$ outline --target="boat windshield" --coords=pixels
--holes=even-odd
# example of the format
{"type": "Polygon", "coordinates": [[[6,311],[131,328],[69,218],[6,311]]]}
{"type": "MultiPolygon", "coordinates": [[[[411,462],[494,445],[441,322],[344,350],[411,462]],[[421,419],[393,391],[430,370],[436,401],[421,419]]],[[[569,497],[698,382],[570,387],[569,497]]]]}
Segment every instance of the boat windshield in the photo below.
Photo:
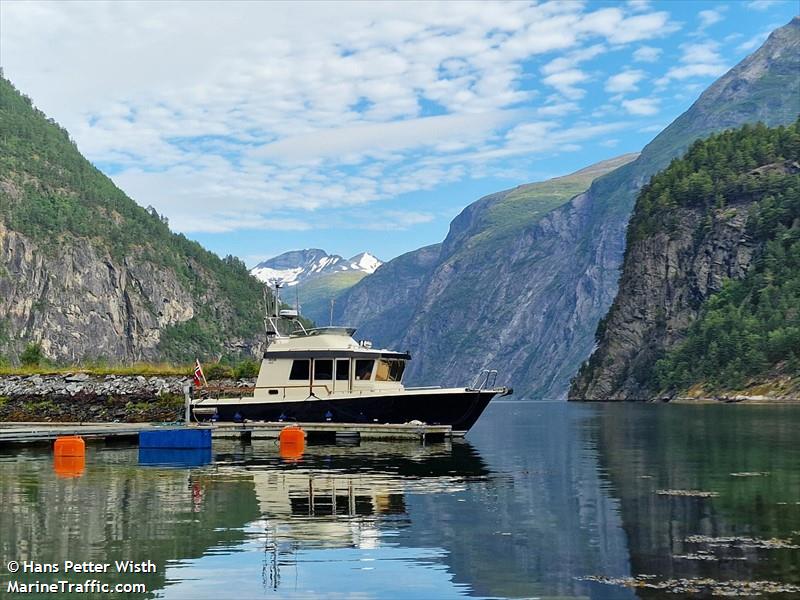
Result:
{"type": "Polygon", "coordinates": [[[295,332],[295,334],[293,335],[302,336],[306,335],[311,336],[327,334],[328,335],[336,335],[352,337],[355,334],[356,328],[348,327],[339,327],[333,326],[331,327],[321,327],[308,330],[304,332],[295,332]]]}
{"type": "Polygon", "coordinates": [[[376,381],[390,381],[397,382],[401,381],[405,366],[405,360],[385,359],[380,359],[377,368],[375,377],[376,381]]]}

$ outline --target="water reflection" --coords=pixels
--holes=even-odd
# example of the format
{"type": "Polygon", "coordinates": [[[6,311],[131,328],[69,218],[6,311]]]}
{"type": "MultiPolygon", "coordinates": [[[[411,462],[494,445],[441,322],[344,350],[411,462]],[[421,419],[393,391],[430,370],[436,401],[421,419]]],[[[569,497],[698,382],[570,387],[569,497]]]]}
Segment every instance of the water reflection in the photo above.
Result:
{"type": "MultiPolygon", "coordinates": [[[[598,411],[598,425],[588,433],[599,448],[604,475],[611,484],[610,492],[621,500],[621,514],[630,549],[633,575],[655,576],[654,581],[709,578],[718,582],[741,581],[778,583],[773,593],[782,587],[795,588],[800,582],[800,448],[799,442],[800,406],[619,406],[609,405],[598,411]]],[[[638,594],[644,598],[674,598],[674,594],[642,587],[638,594]]],[[[800,588],[792,595],[800,598],[800,588]]]]}
{"type": "Polygon", "coordinates": [[[138,461],[140,465],[147,466],[197,467],[209,464],[213,461],[212,448],[197,448],[185,449],[163,448],[142,448],[140,447],[138,451],[138,461]]]}
{"type": "MultiPolygon", "coordinates": [[[[391,443],[310,446],[288,462],[272,441],[215,441],[213,452],[188,455],[89,445],[81,477],[62,477],[48,449],[4,449],[0,456],[0,560],[64,561],[152,560],[158,572],[133,576],[108,573],[103,582],[145,582],[157,598],[224,598],[234,591],[239,598],[349,596],[419,598],[459,597],[676,598],[667,591],[611,585],[583,578],[608,578],[631,583],[637,575],[654,575],[657,579],[709,577],[718,580],[750,579],[799,584],[800,542],[800,459],[796,433],[800,411],[735,406],[721,412],[695,407],[592,406],[498,403],[492,405],[466,440],[443,444],[391,443]],[[778,539],[787,543],[777,549],[761,542],[778,539]]],[[[84,574],[60,578],[83,582],[84,574]]],[[[0,570],[2,589],[10,574],[0,570]]]]}
{"type": "Polygon", "coordinates": [[[53,459],[53,471],[58,477],[69,478],[79,477],[83,475],[85,468],[85,456],[66,456],[56,455],[53,459]]]}

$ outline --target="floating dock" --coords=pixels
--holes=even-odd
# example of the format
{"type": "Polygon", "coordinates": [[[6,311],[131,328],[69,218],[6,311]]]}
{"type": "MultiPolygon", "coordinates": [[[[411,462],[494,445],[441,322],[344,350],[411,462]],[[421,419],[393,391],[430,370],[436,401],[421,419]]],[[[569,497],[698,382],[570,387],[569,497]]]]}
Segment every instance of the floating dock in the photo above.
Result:
{"type": "Polygon", "coordinates": [[[404,440],[435,441],[450,439],[456,435],[448,425],[401,424],[347,423],[328,422],[322,423],[251,422],[241,423],[218,422],[213,425],[213,436],[225,438],[277,439],[282,429],[288,425],[296,425],[305,431],[309,440],[338,438],[339,439],[387,440],[404,440]]]}
{"type": "Polygon", "coordinates": [[[50,442],[59,437],[77,435],[86,439],[121,440],[138,441],[139,432],[190,429],[210,430],[213,438],[264,439],[277,439],[282,429],[288,425],[297,425],[305,431],[309,441],[364,440],[416,440],[424,443],[442,441],[457,436],[449,425],[346,423],[326,422],[322,423],[252,422],[238,423],[218,422],[211,424],[196,425],[137,423],[60,423],[44,422],[18,423],[0,423],[0,445],[50,442]]]}

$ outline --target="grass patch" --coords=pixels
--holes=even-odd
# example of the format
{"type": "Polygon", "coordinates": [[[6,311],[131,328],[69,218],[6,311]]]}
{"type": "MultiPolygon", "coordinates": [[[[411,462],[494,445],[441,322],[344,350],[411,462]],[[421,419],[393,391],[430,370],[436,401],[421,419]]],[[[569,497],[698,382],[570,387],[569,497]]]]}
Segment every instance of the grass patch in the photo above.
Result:
{"type": "Polygon", "coordinates": [[[191,376],[193,372],[193,366],[189,364],[147,363],[135,363],[128,365],[85,365],[59,366],[45,365],[13,366],[0,366],[0,376],[63,375],[69,373],[85,373],[96,376],[116,375],[121,376],[191,376]]]}
{"type": "Polygon", "coordinates": [[[587,190],[596,178],[614,170],[636,158],[636,154],[629,154],[606,160],[571,174],[541,182],[522,185],[512,190],[486,207],[480,223],[481,232],[473,236],[469,242],[470,246],[507,237],[515,234],[520,230],[531,225],[556,208],[564,204],[577,195],[587,190]]]}

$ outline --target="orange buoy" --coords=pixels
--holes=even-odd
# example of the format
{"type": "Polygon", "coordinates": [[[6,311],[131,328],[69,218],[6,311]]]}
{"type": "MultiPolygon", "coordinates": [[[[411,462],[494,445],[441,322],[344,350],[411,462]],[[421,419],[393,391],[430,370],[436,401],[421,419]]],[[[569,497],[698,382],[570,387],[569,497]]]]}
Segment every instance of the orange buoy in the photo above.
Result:
{"type": "Polygon", "coordinates": [[[56,439],[54,446],[54,453],[56,457],[85,457],[85,441],[79,436],[64,436],[56,439]]]}
{"type": "Polygon", "coordinates": [[[279,433],[279,452],[282,458],[290,460],[297,460],[302,456],[305,445],[305,432],[300,428],[296,426],[287,426],[279,433]]]}
{"type": "Polygon", "coordinates": [[[57,476],[67,478],[72,478],[79,477],[83,474],[85,465],[85,456],[69,456],[56,454],[54,458],[53,468],[57,476]]]}

